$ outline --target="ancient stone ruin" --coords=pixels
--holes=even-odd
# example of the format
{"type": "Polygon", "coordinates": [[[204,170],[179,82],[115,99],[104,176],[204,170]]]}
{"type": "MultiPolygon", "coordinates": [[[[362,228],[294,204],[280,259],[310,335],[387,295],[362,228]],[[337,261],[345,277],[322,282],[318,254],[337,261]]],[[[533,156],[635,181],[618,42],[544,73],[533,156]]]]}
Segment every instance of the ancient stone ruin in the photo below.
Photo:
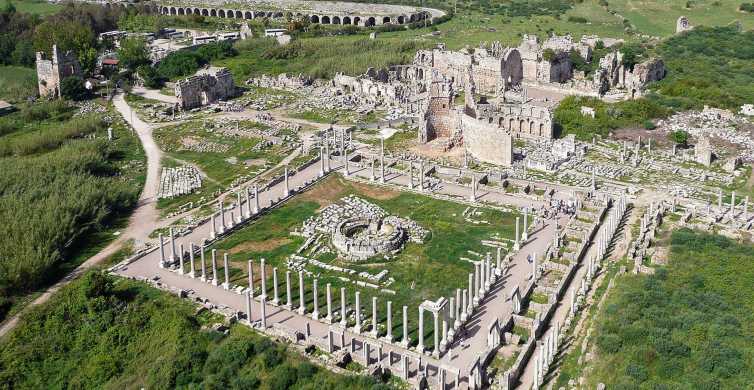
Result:
{"type": "Polygon", "coordinates": [[[60,88],[62,80],[68,77],[81,75],[80,65],[75,54],[71,51],[62,52],[58,50],[57,45],[53,45],[52,50],[52,57],[48,60],[45,52],[36,52],[36,65],[39,93],[43,97],[58,97],[62,94],[60,88]]]}
{"type": "Polygon", "coordinates": [[[195,75],[177,82],[175,86],[175,95],[181,108],[185,110],[191,109],[207,105],[218,101],[227,99],[236,96],[236,91],[232,75],[228,69],[223,67],[209,67],[204,69],[199,70],[195,75]]]}

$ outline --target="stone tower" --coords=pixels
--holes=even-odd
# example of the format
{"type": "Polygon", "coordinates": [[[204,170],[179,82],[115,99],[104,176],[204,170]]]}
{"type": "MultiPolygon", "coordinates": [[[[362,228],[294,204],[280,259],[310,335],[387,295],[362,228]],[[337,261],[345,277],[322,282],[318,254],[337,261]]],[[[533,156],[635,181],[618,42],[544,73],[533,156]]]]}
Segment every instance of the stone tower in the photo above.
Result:
{"type": "Polygon", "coordinates": [[[41,97],[58,97],[61,95],[60,90],[60,85],[62,80],[68,77],[81,75],[81,71],[79,63],[75,55],[71,50],[61,54],[56,45],[52,45],[52,58],[47,60],[45,52],[36,52],[36,68],[37,72],[39,93],[41,97]]]}
{"type": "Polygon", "coordinates": [[[453,92],[452,83],[441,75],[435,72],[432,76],[432,81],[429,87],[427,104],[423,114],[418,136],[420,142],[425,143],[439,137],[450,137],[454,132],[456,128],[456,121],[452,112],[453,108],[453,92]]]}

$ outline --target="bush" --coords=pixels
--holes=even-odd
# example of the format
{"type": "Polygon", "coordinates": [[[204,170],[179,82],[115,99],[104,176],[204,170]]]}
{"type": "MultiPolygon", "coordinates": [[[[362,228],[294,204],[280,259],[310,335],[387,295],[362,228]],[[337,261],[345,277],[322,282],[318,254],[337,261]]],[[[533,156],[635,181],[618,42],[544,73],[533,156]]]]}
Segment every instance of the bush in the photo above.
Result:
{"type": "Polygon", "coordinates": [[[569,16],[567,19],[569,22],[585,24],[589,22],[588,21],[585,17],[575,16],[569,16]]]}
{"type": "Polygon", "coordinates": [[[739,10],[745,12],[754,13],[754,3],[743,3],[739,5],[739,10]]]}
{"type": "Polygon", "coordinates": [[[686,147],[688,142],[689,136],[688,132],[682,130],[678,130],[669,134],[670,139],[678,145],[685,147],[685,145],[686,147]]]}
{"type": "Polygon", "coordinates": [[[652,130],[656,129],[656,126],[653,121],[648,119],[643,122],[643,125],[644,129],[648,130],[652,130]]]}
{"type": "Polygon", "coordinates": [[[80,77],[76,76],[72,76],[63,79],[60,84],[60,90],[61,96],[67,99],[74,100],[83,100],[88,97],[88,91],[84,86],[84,82],[80,77]]]}

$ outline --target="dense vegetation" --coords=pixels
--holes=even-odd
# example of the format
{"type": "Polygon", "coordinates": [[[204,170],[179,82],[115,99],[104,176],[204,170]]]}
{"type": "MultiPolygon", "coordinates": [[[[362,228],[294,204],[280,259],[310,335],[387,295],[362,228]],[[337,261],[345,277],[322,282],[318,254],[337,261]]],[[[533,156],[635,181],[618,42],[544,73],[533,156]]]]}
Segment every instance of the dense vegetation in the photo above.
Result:
{"type": "Polygon", "coordinates": [[[754,247],[750,244],[739,244],[725,237],[693,232],[685,229],[672,233],[670,262],[666,269],[658,269],[654,276],[628,276],[606,303],[602,319],[597,322],[596,339],[599,354],[593,361],[595,365],[594,381],[605,382],[610,389],[672,389],[745,389],[754,383],[754,333],[752,313],[754,309],[754,290],[750,289],[754,281],[754,247]]]}
{"type": "Polygon", "coordinates": [[[84,236],[100,230],[117,216],[128,210],[135,204],[141,188],[140,167],[131,165],[126,172],[123,167],[143,158],[136,137],[119,128],[115,131],[119,138],[114,142],[107,142],[105,130],[108,125],[97,115],[71,118],[72,110],[63,100],[22,107],[21,111],[0,119],[0,220],[5,221],[0,227],[0,318],[3,318],[14,298],[60,277],[58,267],[72,258],[83,245],[92,244],[91,240],[80,241],[84,236]],[[99,138],[90,139],[95,133],[99,138]]]}
{"type": "MultiPolygon", "coordinates": [[[[754,101],[754,44],[754,31],[740,32],[735,27],[717,27],[711,28],[700,26],[686,33],[671,37],[655,48],[638,45],[627,45],[620,49],[624,52],[624,65],[630,66],[652,55],[660,56],[665,62],[667,73],[666,78],[650,87],[651,92],[644,98],[616,103],[606,103],[593,98],[567,97],[555,111],[555,121],[562,134],[574,133],[581,139],[590,139],[593,134],[607,135],[612,129],[635,126],[649,127],[653,118],[663,117],[676,110],[699,109],[706,105],[737,111],[742,104],[754,101]],[[595,108],[595,118],[583,116],[580,112],[581,105],[595,108]]],[[[589,71],[592,67],[584,65],[580,70],[589,71]]],[[[598,49],[595,53],[602,56],[604,50],[598,49]]]]}
{"type": "Polygon", "coordinates": [[[0,388],[45,388],[51,385],[61,388],[165,389],[171,388],[238,389],[390,389],[368,377],[336,375],[310,363],[284,345],[273,342],[242,326],[233,326],[230,336],[203,328],[217,320],[217,316],[205,312],[197,315],[194,306],[173,296],[136,282],[121,280],[93,271],[66,287],[47,304],[30,312],[19,327],[15,329],[0,351],[0,388]]]}

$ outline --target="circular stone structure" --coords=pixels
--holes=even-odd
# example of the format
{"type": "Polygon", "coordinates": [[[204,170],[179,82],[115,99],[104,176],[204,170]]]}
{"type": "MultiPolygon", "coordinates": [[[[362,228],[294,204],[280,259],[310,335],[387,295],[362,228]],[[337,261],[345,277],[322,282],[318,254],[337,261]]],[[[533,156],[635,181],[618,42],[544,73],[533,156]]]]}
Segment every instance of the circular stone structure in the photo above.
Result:
{"type": "Polygon", "coordinates": [[[364,261],[371,257],[381,254],[386,254],[399,250],[403,245],[406,239],[406,232],[402,227],[387,223],[383,220],[373,220],[361,218],[350,218],[341,222],[337,225],[332,237],[332,242],[336,249],[346,256],[348,260],[355,261],[364,261]]]}
{"type": "Polygon", "coordinates": [[[210,17],[237,19],[278,18],[307,18],[311,23],[345,25],[353,25],[367,27],[388,24],[402,25],[443,16],[445,12],[437,9],[413,7],[397,5],[359,3],[327,1],[279,0],[272,1],[258,0],[251,0],[228,2],[222,1],[180,0],[154,1],[153,6],[159,13],[169,15],[200,15],[210,17]]]}

